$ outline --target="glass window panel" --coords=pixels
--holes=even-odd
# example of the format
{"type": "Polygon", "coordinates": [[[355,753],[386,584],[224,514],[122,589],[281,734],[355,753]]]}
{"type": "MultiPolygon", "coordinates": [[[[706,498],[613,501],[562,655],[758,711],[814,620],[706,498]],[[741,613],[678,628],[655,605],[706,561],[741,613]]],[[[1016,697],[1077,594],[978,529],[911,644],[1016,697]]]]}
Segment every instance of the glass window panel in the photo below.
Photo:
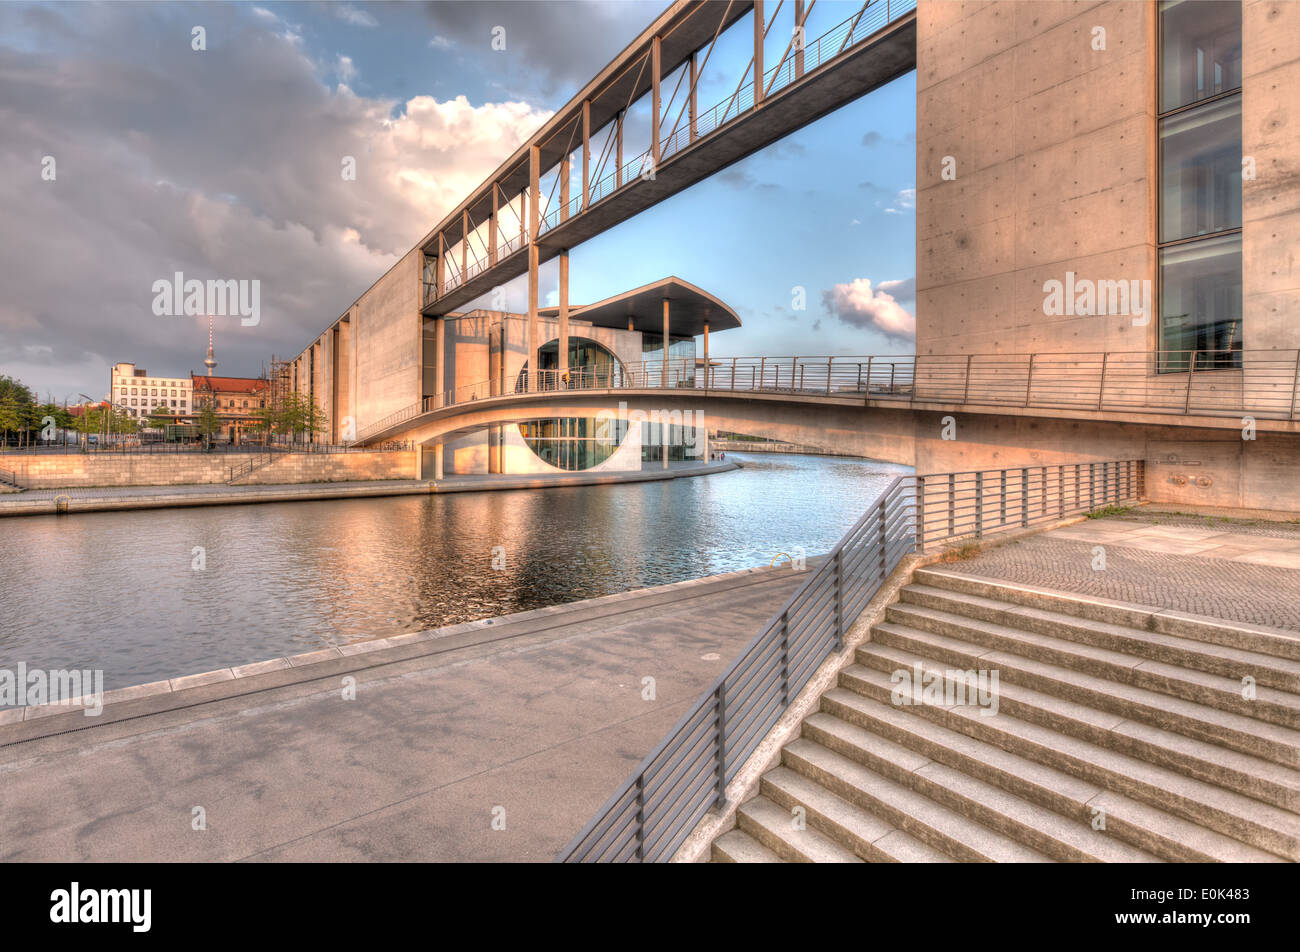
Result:
{"type": "Polygon", "coordinates": [[[1161,371],[1186,371],[1190,365],[1192,352],[1201,352],[1196,359],[1196,369],[1218,369],[1239,366],[1242,335],[1242,287],[1241,236],[1237,234],[1162,249],[1160,253],[1161,285],[1161,349],[1166,352],[1161,371]]]}
{"type": "Polygon", "coordinates": [[[1166,242],[1240,227],[1242,223],[1242,189],[1241,168],[1242,146],[1241,96],[1233,97],[1173,116],[1160,121],[1161,188],[1161,241],[1166,242]]]}
{"type": "Polygon", "coordinates": [[[1241,31],[1242,10],[1240,0],[1165,0],[1160,7],[1161,57],[1161,113],[1240,87],[1242,82],[1241,31]]]}

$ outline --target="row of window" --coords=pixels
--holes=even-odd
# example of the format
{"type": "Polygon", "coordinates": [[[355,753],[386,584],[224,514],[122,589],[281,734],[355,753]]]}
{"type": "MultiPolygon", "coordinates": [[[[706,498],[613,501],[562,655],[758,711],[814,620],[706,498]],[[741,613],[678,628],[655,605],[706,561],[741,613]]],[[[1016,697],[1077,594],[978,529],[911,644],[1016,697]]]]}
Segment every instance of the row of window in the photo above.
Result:
{"type": "Polygon", "coordinates": [[[116,380],[116,384],[120,386],[133,384],[144,387],[186,387],[190,385],[190,381],[176,380],[150,379],[143,379],[131,377],[125,377],[119,376],[116,380]]]}
{"type": "MultiPolygon", "coordinates": [[[[144,398],[140,399],[138,404],[136,398],[130,398],[130,406],[155,407],[160,405],[164,407],[168,406],[168,401],[165,399],[154,399],[144,398]]],[[[179,406],[183,411],[187,405],[187,401],[183,399],[179,401],[179,406]]],[[[170,400],[170,407],[178,407],[178,400],[170,400]]]]}
{"type": "Polygon", "coordinates": [[[1160,155],[1159,222],[1160,350],[1182,352],[1167,356],[1162,370],[1188,370],[1195,351],[1197,370],[1239,366],[1242,332],[1242,6],[1237,0],[1164,0],[1160,7],[1160,82],[1158,127],[1160,155]]]}
{"type": "MultiPolygon", "coordinates": [[[[130,395],[136,395],[138,389],[141,396],[160,396],[158,389],[138,388],[133,387],[129,389],[130,395]]],[[[170,397],[182,396],[187,392],[183,389],[179,395],[176,389],[170,391],[170,397]]],[[[128,396],[128,388],[122,387],[120,390],[122,397],[128,396]]],[[[164,388],[161,396],[168,397],[168,391],[164,388]]]]}

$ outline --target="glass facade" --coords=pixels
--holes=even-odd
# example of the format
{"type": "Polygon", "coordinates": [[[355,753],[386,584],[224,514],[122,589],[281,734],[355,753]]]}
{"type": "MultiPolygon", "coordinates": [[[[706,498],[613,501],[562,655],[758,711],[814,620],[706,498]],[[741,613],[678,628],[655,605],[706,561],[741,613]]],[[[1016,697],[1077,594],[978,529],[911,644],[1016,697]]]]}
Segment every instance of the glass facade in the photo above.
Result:
{"type": "MultiPolygon", "coordinates": [[[[620,386],[622,377],[622,368],[614,354],[598,342],[586,338],[570,336],[569,340],[568,359],[569,380],[568,385],[575,388],[599,386],[620,386]]],[[[559,366],[559,340],[551,340],[538,349],[538,368],[545,373],[540,384],[541,389],[554,389],[564,386],[565,382],[557,379],[559,366]]],[[[528,367],[526,361],[519,374],[518,387],[523,388],[528,367]]]]}
{"type": "Polygon", "coordinates": [[[540,458],[551,465],[564,470],[582,470],[589,469],[608,459],[618,448],[626,434],[626,424],[618,421],[592,418],[559,418],[528,421],[518,424],[520,433],[528,447],[540,458]]]}
{"type": "MultiPolygon", "coordinates": [[[[696,342],[694,337],[670,337],[668,354],[670,378],[670,386],[694,386],[695,361],[696,357],[696,342]]],[[[647,333],[642,335],[642,359],[646,366],[646,372],[653,377],[654,371],[662,371],[663,355],[663,336],[647,333]]]]}
{"type": "Polygon", "coordinates": [[[1242,341],[1242,295],[1241,232],[1242,228],[1241,5],[1237,0],[1163,0],[1160,6],[1159,226],[1160,326],[1161,371],[1213,370],[1240,367],[1242,341]]]}

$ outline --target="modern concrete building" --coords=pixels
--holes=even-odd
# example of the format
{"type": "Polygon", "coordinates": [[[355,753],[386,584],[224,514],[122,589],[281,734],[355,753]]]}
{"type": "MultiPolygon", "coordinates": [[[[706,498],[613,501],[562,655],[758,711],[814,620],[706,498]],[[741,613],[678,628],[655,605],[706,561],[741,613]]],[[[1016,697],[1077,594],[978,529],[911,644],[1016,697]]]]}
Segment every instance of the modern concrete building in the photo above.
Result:
{"type": "MultiPolygon", "coordinates": [[[[387,389],[354,383],[386,378],[399,394],[418,380],[422,400],[462,403],[518,392],[551,392],[624,387],[647,379],[655,386],[694,387],[699,338],[707,355],[709,332],[739,327],[740,320],[731,308],[711,294],[680,279],[670,277],[589,305],[539,308],[534,322],[527,314],[477,309],[426,319],[422,339],[394,335],[386,295],[365,296],[331,330],[291,363],[292,388],[312,398],[325,412],[330,441],[348,438],[348,416],[361,428],[385,418],[394,408],[387,389]]],[[[420,464],[420,478],[440,478],[444,475],[541,473],[574,470],[640,470],[643,463],[705,456],[705,428],[678,414],[630,421],[614,412],[586,416],[552,416],[470,428],[427,447],[420,464]]],[[[395,280],[391,271],[379,284],[395,280]]]]}
{"type": "MultiPolygon", "coordinates": [[[[488,332],[458,310],[518,275],[529,275],[528,312],[513,319],[529,355],[561,336],[566,321],[569,249],[912,68],[917,70],[917,355],[782,359],[785,370],[770,385],[771,358],[755,358],[748,376],[691,373],[695,401],[720,428],[871,455],[934,472],[1131,458],[1147,461],[1147,492],[1156,501],[1300,511],[1300,487],[1289,477],[1300,464],[1300,274],[1291,251],[1300,237],[1294,90],[1300,74],[1300,4],[1250,0],[1049,0],[873,3],[768,67],[763,46],[780,12],[762,2],[712,4],[683,0],[673,4],[293,362],[294,387],[319,396],[336,440],[354,429],[360,439],[416,438],[438,449],[460,435],[445,400],[476,373],[489,380],[490,346],[449,377],[448,341],[488,332]],[[735,97],[710,110],[695,104],[699,74],[719,33],[752,30],[754,56],[735,97]],[[621,126],[627,104],[645,96],[651,105],[651,148],[625,163],[621,126]],[[684,67],[688,120],[661,114],[661,79],[684,67]],[[561,306],[553,312],[538,305],[538,264],[559,257],[561,306]],[[605,129],[618,157],[608,175],[589,147],[605,129]],[[559,206],[545,202],[543,184],[553,174],[559,206]],[[568,195],[570,176],[580,168],[581,195],[568,195]]],[[[516,424],[542,418],[542,392],[524,379],[529,405],[498,417],[516,424]]],[[[509,364],[489,398],[520,393],[509,364]]],[[[798,2],[786,15],[802,26],[809,8],[798,2]]],[[[554,398],[572,410],[578,404],[557,387],[554,398]]],[[[480,425],[488,414],[460,405],[480,425]]],[[[636,389],[657,386],[643,374],[636,389]]]]}

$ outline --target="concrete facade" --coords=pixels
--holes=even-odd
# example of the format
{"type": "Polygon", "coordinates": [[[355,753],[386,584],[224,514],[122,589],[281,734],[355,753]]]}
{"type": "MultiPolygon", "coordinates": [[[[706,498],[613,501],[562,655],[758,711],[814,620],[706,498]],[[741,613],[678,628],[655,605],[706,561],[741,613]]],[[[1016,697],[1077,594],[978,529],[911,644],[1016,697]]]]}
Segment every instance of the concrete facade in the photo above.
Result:
{"type": "MultiPolygon", "coordinates": [[[[1153,354],[1159,347],[1159,241],[1158,6],[1147,2],[1035,2],[922,2],[917,11],[917,354],[1153,354]],[[1064,280],[1067,272],[1095,281],[1148,280],[1154,289],[1150,319],[1144,324],[1131,315],[1049,316],[1045,311],[1045,281],[1064,280]]],[[[1300,275],[1293,250],[1300,241],[1299,133],[1290,121],[1300,69],[1300,4],[1247,0],[1242,11],[1242,154],[1256,163],[1256,177],[1242,176],[1243,368],[1194,375],[1220,393],[1266,392],[1285,406],[1296,383],[1275,369],[1300,349],[1300,275]]],[[[1246,419],[1232,429],[1201,429],[1191,420],[1137,426],[1106,421],[1028,419],[1009,409],[1000,415],[957,409],[957,439],[943,440],[941,414],[918,412],[915,431],[917,468],[938,471],[1119,458],[1145,458],[1150,496],[1160,502],[1300,511],[1300,494],[1286,476],[1300,465],[1300,439],[1293,434],[1250,434],[1246,419]]],[[[1153,359],[1145,378],[1126,377],[1125,385],[1165,403],[1187,389],[1187,373],[1156,374],[1153,359]]]]}

